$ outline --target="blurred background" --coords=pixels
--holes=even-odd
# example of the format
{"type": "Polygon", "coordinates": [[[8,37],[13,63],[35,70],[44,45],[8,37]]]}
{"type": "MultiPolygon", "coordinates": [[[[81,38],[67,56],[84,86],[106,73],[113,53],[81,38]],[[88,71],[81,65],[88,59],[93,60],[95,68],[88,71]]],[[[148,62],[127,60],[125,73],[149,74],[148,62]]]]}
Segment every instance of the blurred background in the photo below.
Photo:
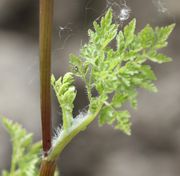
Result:
{"type": "MultiPolygon", "coordinates": [[[[173,62],[162,65],[152,65],[158,77],[156,84],[159,89],[159,93],[155,94],[140,90],[138,110],[132,112],[133,129],[132,136],[129,137],[114,130],[112,127],[106,126],[99,128],[96,120],[85,132],[77,136],[65,150],[59,162],[61,168],[62,176],[166,176],[180,176],[180,80],[180,7],[179,0],[116,0],[55,0],[55,8],[53,32],[52,69],[56,76],[62,75],[69,70],[68,63],[68,57],[69,53],[78,53],[80,47],[87,39],[87,29],[92,26],[92,21],[103,15],[108,6],[114,7],[117,14],[121,13],[123,9],[128,9],[129,13],[125,15],[123,21],[118,19],[114,19],[117,23],[121,23],[122,27],[133,18],[137,18],[137,27],[139,31],[145,24],[149,23],[153,26],[160,25],[167,25],[171,23],[176,23],[176,27],[169,40],[169,47],[162,51],[173,58],[173,62]]],[[[35,133],[35,140],[39,140],[41,136],[40,113],[39,78],[38,39],[38,0],[0,0],[0,113],[13,120],[21,123],[29,131],[35,133]]],[[[9,137],[0,123],[0,170],[9,168],[11,152],[11,146],[9,137]]],[[[87,102],[85,98],[85,89],[81,83],[77,83],[78,89],[78,95],[75,108],[75,113],[79,112],[86,106],[87,102]]],[[[54,129],[58,125],[61,115],[54,93],[52,92],[52,107],[54,129]]]]}

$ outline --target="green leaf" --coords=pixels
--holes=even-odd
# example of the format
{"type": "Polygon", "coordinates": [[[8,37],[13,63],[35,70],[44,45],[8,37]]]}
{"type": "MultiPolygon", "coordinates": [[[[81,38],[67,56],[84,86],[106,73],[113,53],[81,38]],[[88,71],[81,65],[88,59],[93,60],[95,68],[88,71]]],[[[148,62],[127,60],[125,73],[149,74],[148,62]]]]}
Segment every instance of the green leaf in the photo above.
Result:
{"type": "Polygon", "coordinates": [[[69,127],[71,127],[73,120],[73,116],[72,114],[74,106],[73,103],[77,93],[76,94],[76,90],[74,86],[72,86],[74,79],[71,72],[68,72],[69,73],[66,73],[62,80],[62,77],[61,77],[56,81],[54,76],[52,75],[51,79],[52,81],[52,85],[54,89],[59,103],[62,109],[63,117],[63,127],[66,131],[69,127]]]}
{"type": "Polygon", "coordinates": [[[127,90],[128,98],[128,99],[132,108],[136,109],[137,107],[137,94],[138,96],[136,89],[129,89],[127,90]]]}
{"type": "Polygon", "coordinates": [[[80,58],[75,55],[71,54],[70,57],[70,61],[69,61],[71,65],[71,69],[74,74],[79,77],[80,77],[85,74],[85,70],[83,68],[83,63],[80,58]]]}
{"type": "MultiPolygon", "coordinates": [[[[158,52],[158,49],[167,45],[167,40],[174,27],[174,24],[169,26],[152,28],[148,23],[139,33],[136,33],[136,19],[131,20],[130,23],[121,30],[118,29],[118,24],[113,23],[113,13],[110,7],[100,21],[101,22],[95,21],[93,24],[93,29],[88,30],[89,41],[82,46],[79,56],[71,55],[70,58],[70,63],[73,69],[73,74],[80,77],[85,84],[86,89],[89,101],[89,107],[88,111],[92,114],[97,113],[97,110],[99,110],[99,124],[105,124],[116,125],[115,127],[128,134],[130,134],[130,128],[131,124],[129,121],[129,115],[128,111],[121,111],[121,109],[126,102],[129,102],[132,108],[137,109],[137,92],[138,88],[143,88],[154,92],[158,91],[153,82],[156,80],[156,75],[148,64],[146,64],[146,61],[151,61],[159,63],[170,62],[170,58],[158,52]],[[116,48],[113,47],[114,40],[116,43],[116,48]],[[99,109],[100,106],[104,107],[100,111],[99,109]],[[94,91],[96,96],[92,95],[94,91]],[[106,97],[103,100],[102,97],[106,97]]],[[[64,102],[69,101],[71,105],[65,105],[72,110],[72,104],[75,96],[74,96],[69,93],[64,93],[68,90],[73,94],[75,90],[71,84],[62,83],[62,77],[59,82],[59,86],[61,90],[61,96],[58,93],[58,97],[64,96],[66,97],[59,100],[60,105],[63,99],[64,102]]]]}
{"type": "Polygon", "coordinates": [[[112,17],[113,19],[112,13],[112,9],[111,8],[109,9],[108,10],[105,15],[106,16],[102,17],[100,24],[101,24],[101,28],[105,28],[109,27],[112,23],[112,17]]]}
{"type": "MultiPolygon", "coordinates": [[[[89,30],[88,32],[90,39],[90,44],[94,45],[95,46],[100,49],[102,49],[106,48],[111,41],[115,38],[117,33],[118,25],[114,24],[112,24],[112,9],[109,9],[105,15],[106,16],[102,17],[100,24],[97,24],[96,20],[93,24],[95,31],[89,30]]],[[[86,51],[82,51],[85,52],[87,51],[89,47],[92,47],[89,44],[88,47],[86,51]]]]}
{"type": "Polygon", "coordinates": [[[100,112],[99,117],[99,122],[100,126],[101,126],[107,123],[108,124],[110,125],[115,124],[115,129],[119,129],[126,134],[129,135],[131,134],[131,128],[130,130],[131,124],[129,120],[130,116],[130,115],[128,111],[117,111],[110,106],[105,106],[105,108],[104,106],[100,112]]]}
{"type": "Polygon", "coordinates": [[[111,104],[115,107],[117,108],[121,107],[128,98],[128,95],[126,94],[122,94],[118,92],[116,92],[113,97],[112,100],[111,104]]]}
{"type": "Polygon", "coordinates": [[[142,65],[140,69],[141,73],[147,78],[145,79],[156,80],[157,79],[155,74],[149,65],[142,65]]]}
{"type": "Polygon", "coordinates": [[[143,82],[141,85],[141,87],[148,90],[149,91],[153,92],[157,92],[158,90],[154,84],[150,81],[145,81],[147,82],[143,82]]]}
{"type": "Polygon", "coordinates": [[[147,56],[150,61],[151,59],[151,61],[159,63],[159,64],[168,62],[172,61],[172,59],[162,54],[157,53],[156,51],[151,51],[153,52],[149,52],[147,56]]]}
{"type": "Polygon", "coordinates": [[[136,26],[136,19],[133,19],[126,27],[125,25],[124,32],[125,44],[127,47],[130,43],[131,45],[131,43],[134,39],[135,34],[134,36],[134,34],[136,26]]]}
{"type": "Polygon", "coordinates": [[[130,135],[131,135],[131,122],[129,121],[130,115],[128,111],[118,111],[120,112],[116,112],[115,116],[116,114],[117,123],[115,127],[117,129],[119,129],[125,133],[125,134],[130,135]]]}
{"type": "Polygon", "coordinates": [[[138,37],[138,38],[140,42],[142,47],[145,48],[153,47],[155,43],[155,35],[153,30],[151,26],[150,25],[146,25],[146,27],[139,32],[138,37]]]}
{"type": "Polygon", "coordinates": [[[93,113],[97,111],[97,110],[100,106],[102,104],[106,101],[108,97],[107,96],[102,94],[101,96],[97,97],[93,97],[91,100],[89,107],[89,112],[93,113]]]}
{"type": "Polygon", "coordinates": [[[120,31],[117,36],[116,38],[117,42],[117,51],[120,53],[124,51],[126,49],[125,44],[125,39],[122,31],[120,31]]]}
{"type": "Polygon", "coordinates": [[[166,40],[167,40],[169,36],[172,32],[175,27],[175,24],[171,24],[171,25],[163,27],[156,27],[155,29],[156,41],[157,39],[156,47],[157,49],[162,48],[166,46],[167,46],[167,44],[166,40]]]}
{"type": "Polygon", "coordinates": [[[112,124],[114,122],[115,118],[114,117],[114,113],[112,108],[108,106],[105,106],[105,108],[104,106],[100,112],[99,117],[99,123],[101,126],[107,123],[108,124],[112,124]]]}
{"type": "Polygon", "coordinates": [[[32,143],[32,137],[33,137],[32,133],[27,133],[27,131],[20,125],[19,124],[7,119],[8,118],[3,118],[2,121],[3,124],[7,130],[10,135],[12,142],[13,146],[12,159],[10,172],[4,171],[2,172],[3,176],[9,176],[11,175],[20,176],[24,175],[29,176],[34,176],[38,175],[38,171],[37,169],[40,163],[40,159],[39,157],[41,146],[42,148],[41,142],[40,142],[33,144],[32,143]]]}

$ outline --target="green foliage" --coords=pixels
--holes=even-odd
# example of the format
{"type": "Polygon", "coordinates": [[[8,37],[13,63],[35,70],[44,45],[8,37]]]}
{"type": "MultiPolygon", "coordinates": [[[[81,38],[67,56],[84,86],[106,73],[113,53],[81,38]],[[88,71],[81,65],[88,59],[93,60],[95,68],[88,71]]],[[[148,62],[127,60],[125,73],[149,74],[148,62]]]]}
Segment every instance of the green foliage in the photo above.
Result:
{"type": "MultiPolygon", "coordinates": [[[[119,25],[113,23],[113,14],[110,8],[98,24],[96,21],[93,23],[94,29],[88,31],[89,38],[89,42],[84,45],[80,51],[79,56],[71,54],[70,57],[70,61],[72,72],[66,73],[64,77],[57,79],[52,74],[51,83],[54,89],[59,103],[62,110],[63,125],[62,129],[57,130],[57,135],[53,141],[53,145],[46,158],[45,159],[49,161],[55,161],[66,146],[80,131],[85,130],[88,125],[99,115],[99,125],[109,124],[120,130],[128,135],[131,135],[131,130],[130,113],[122,107],[127,102],[129,102],[133,109],[137,108],[137,88],[143,88],[153,92],[157,92],[157,88],[154,84],[156,77],[150,65],[148,65],[146,61],[151,61],[159,64],[171,61],[171,58],[159,53],[159,49],[163,48],[167,46],[167,40],[172,31],[175,26],[174,24],[164,27],[156,27],[154,30],[150,25],[146,25],[139,33],[136,33],[136,21],[134,18],[123,30],[119,30],[119,25]],[[77,93],[75,87],[72,85],[74,81],[74,76],[80,77],[84,82],[86,88],[89,101],[89,107],[87,112],[81,113],[75,118],[73,118],[73,111],[74,105],[73,103],[77,93]],[[97,92],[98,96],[93,96],[92,91],[97,92]],[[114,42],[116,44],[116,48],[112,47],[114,42]]],[[[41,143],[32,144],[32,139],[33,135],[27,131],[18,124],[4,118],[2,121],[10,135],[13,146],[11,167],[10,171],[3,171],[2,176],[34,176],[38,175],[37,169],[39,165],[41,143]]]]}
{"type": "MultiPolygon", "coordinates": [[[[162,28],[156,27],[154,30],[149,24],[143,29],[135,35],[136,21],[134,18],[127,26],[125,26],[123,31],[118,31],[118,25],[113,23],[112,9],[109,9],[104,17],[102,17],[100,24],[93,22],[94,30],[88,30],[89,38],[89,42],[82,47],[79,56],[71,55],[70,58],[70,62],[73,73],[84,81],[87,89],[89,100],[91,105],[92,101],[92,97],[91,93],[93,88],[97,91],[100,97],[105,97],[102,108],[99,113],[99,122],[101,126],[106,123],[114,126],[127,134],[130,134],[130,128],[131,124],[129,120],[130,114],[125,110],[119,110],[125,102],[129,101],[133,108],[137,107],[137,88],[143,88],[153,92],[157,92],[157,89],[153,82],[157,79],[150,66],[145,63],[149,60],[158,63],[163,63],[171,61],[170,58],[158,52],[159,49],[167,46],[167,40],[175,25],[170,25],[162,28]],[[111,43],[116,40],[116,49],[112,48],[111,43]]],[[[97,97],[95,101],[99,101],[97,97]]]]}
{"type": "Polygon", "coordinates": [[[68,74],[67,72],[63,78],[61,76],[56,82],[54,75],[52,75],[51,79],[51,83],[54,89],[59,103],[62,109],[63,119],[63,127],[66,131],[72,125],[73,117],[72,112],[74,107],[73,103],[76,96],[76,91],[74,86],[72,86],[72,84],[74,80],[72,76],[72,73],[69,72],[68,74]]]}
{"type": "Polygon", "coordinates": [[[13,147],[12,148],[12,157],[11,168],[9,172],[7,171],[3,171],[2,176],[37,176],[38,174],[37,166],[39,166],[40,159],[40,155],[41,143],[39,142],[32,144],[33,137],[32,133],[26,133],[28,132],[17,123],[13,123],[12,121],[5,118],[4,119],[3,117],[2,122],[7,130],[11,138],[12,143],[13,147]]]}

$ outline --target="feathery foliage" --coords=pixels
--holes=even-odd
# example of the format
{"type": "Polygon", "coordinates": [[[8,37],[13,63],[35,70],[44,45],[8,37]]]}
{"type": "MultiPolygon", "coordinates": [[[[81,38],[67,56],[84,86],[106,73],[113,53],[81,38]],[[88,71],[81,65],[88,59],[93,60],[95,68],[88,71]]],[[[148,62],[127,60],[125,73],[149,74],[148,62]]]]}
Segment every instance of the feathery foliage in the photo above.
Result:
{"type": "Polygon", "coordinates": [[[113,18],[111,9],[109,9],[105,16],[101,20],[99,25],[95,20],[94,25],[94,30],[89,30],[89,42],[83,46],[79,56],[71,55],[70,63],[72,64],[73,72],[77,76],[83,79],[88,89],[89,99],[91,104],[91,92],[93,88],[97,90],[98,94],[107,97],[99,114],[99,122],[101,126],[106,123],[111,124],[116,123],[115,128],[119,129],[128,134],[130,134],[130,128],[131,124],[129,121],[130,116],[127,110],[120,111],[119,110],[126,101],[130,102],[133,108],[137,108],[137,88],[144,88],[153,92],[157,92],[157,89],[153,82],[157,78],[151,68],[146,62],[148,60],[159,63],[169,62],[172,59],[162,54],[158,53],[158,49],[167,46],[167,39],[174,27],[175,24],[164,27],[154,29],[148,25],[141,31],[137,34],[135,34],[136,20],[134,19],[125,27],[123,31],[118,31],[118,25],[112,23],[113,18]],[[110,47],[111,42],[115,40],[116,42],[116,48],[114,49],[110,47]],[[112,94],[112,98],[108,96],[112,94]]]}
{"type": "MultiPolygon", "coordinates": [[[[134,18],[123,30],[119,30],[118,24],[113,24],[113,14],[110,8],[98,24],[96,21],[93,23],[94,29],[88,31],[89,38],[89,42],[84,45],[80,51],[79,56],[71,54],[70,57],[71,72],[66,73],[64,77],[57,79],[52,74],[51,82],[57,97],[62,113],[63,124],[61,129],[58,129],[54,140],[53,145],[45,159],[48,161],[52,161],[56,160],[66,146],[80,131],[85,130],[88,125],[98,116],[100,126],[101,125],[108,124],[128,135],[131,134],[130,112],[122,107],[127,102],[129,102],[133,109],[137,108],[137,88],[143,88],[153,92],[157,92],[157,89],[154,83],[156,76],[147,61],[151,61],[159,64],[171,61],[171,58],[159,53],[159,49],[166,47],[168,38],[174,28],[174,24],[164,27],[156,27],[154,30],[150,25],[146,25],[139,33],[136,33],[136,21],[134,18]],[[89,103],[89,107],[86,113],[80,113],[77,117],[73,118],[74,99],[75,99],[77,92],[73,84],[75,76],[82,79],[86,87],[89,103]],[[93,96],[92,91],[97,91],[98,96],[93,96]],[[114,42],[116,43],[116,47],[111,47],[114,42]]],[[[3,117],[3,123],[11,137],[13,145],[12,160],[10,172],[3,171],[2,176],[33,176],[37,175],[37,166],[39,163],[39,155],[41,144],[39,143],[32,144],[32,134],[29,134],[19,125],[3,117]]]]}
{"type": "Polygon", "coordinates": [[[55,138],[53,147],[49,154],[48,159],[52,160],[56,158],[73,137],[83,130],[98,116],[100,125],[109,124],[129,135],[131,134],[131,130],[130,113],[125,109],[123,109],[123,104],[129,101],[133,108],[137,108],[137,88],[143,88],[153,92],[157,92],[157,88],[154,84],[156,77],[150,65],[147,64],[147,60],[158,63],[163,63],[171,61],[171,58],[159,53],[159,49],[167,46],[167,40],[175,25],[174,24],[164,27],[156,27],[154,30],[150,25],[146,25],[140,32],[136,34],[136,20],[134,19],[122,30],[119,31],[119,25],[113,23],[113,14],[110,8],[101,20],[99,25],[96,21],[93,23],[94,29],[88,31],[89,38],[89,42],[84,45],[80,51],[79,56],[71,54],[70,57],[71,73],[66,74],[63,79],[61,77],[56,81],[53,75],[52,78],[52,84],[63,112],[63,127],[55,138]],[[79,115],[73,119],[72,115],[73,109],[73,104],[76,94],[75,88],[72,84],[74,80],[72,76],[77,76],[83,80],[85,84],[89,101],[89,108],[84,117],[79,119],[80,115],[79,115]],[[96,91],[99,96],[93,96],[91,91],[96,91]],[[116,48],[111,47],[113,42],[116,42],[116,48]]]}
{"type": "Polygon", "coordinates": [[[74,107],[73,102],[76,96],[76,91],[74,86],[72,86],[74,79],[72,75],[73,74],[69,72],[70,73],[66,73],[62,80],[62,77],[60,77],[56,82],[54,75],[51,76],[51,83],[56,93],[57,98],[60,105],[62,109],[63,119],[63,128],[66,129],[70,128],[72,124],[73,119],[73,115],[72,112],[74,107]]]}
{"type": "Polygon", "coordinates": [[[33,137],[33,133],[29,133],[17,123],[11,122],[13,121],[6,119],[8,118],[4,118],[3,117],[2,122],[5,127],[11,138],[12,144],[12,154],[11,167],[9,173],[8,171],[4,171],[2,172],[2,176],[37,176],[38,174],[38,168],[40,160],[41,142],[39,142],[32,144],[33,137]]]}

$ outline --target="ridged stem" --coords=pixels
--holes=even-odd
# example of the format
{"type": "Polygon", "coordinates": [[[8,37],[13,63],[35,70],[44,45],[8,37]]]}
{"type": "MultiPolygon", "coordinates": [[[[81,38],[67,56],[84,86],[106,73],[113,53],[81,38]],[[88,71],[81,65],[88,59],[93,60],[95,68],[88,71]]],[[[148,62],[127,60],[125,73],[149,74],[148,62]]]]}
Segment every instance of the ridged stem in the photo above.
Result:
{"type": "Polygon", "coordinates": [[[46,157],[48,151],[51,147],[51,102],[50,85],[51,65],[51,45],[52,31],[53,11],[53,0],[40,0],[40,36],[39,40],[40,44],[40,76],[41,84],[40,88],[41,94],[41,113],[42,129],[43,149],[45,155],[46,157]]]}
{"type": "Polygon", "coordinates": [[[53,161],[42,160],[40,171],[40,176],[53,176],[55,172],[56,166],[56,162],[55,161],[51,162],[53,161]]]}
{"type": "MultiPolygon", "coordinates": [[[[40,32],[39,36],[40,48],[40,81],[41,81],[40,85],[41,99],[41,115],[42,131],[42,135],[43,147],[44,157],[46,157],[50,148],[51,148],[51,95],[50,86],[51,64],[51,48],[52,32],[53,10],[53,0],[40,0],[40,32]]],[[[39,175],[42,176],[54,176],[56,165],[55,161],[50,162],[44,159],[42,161],[39,175]]]]}

